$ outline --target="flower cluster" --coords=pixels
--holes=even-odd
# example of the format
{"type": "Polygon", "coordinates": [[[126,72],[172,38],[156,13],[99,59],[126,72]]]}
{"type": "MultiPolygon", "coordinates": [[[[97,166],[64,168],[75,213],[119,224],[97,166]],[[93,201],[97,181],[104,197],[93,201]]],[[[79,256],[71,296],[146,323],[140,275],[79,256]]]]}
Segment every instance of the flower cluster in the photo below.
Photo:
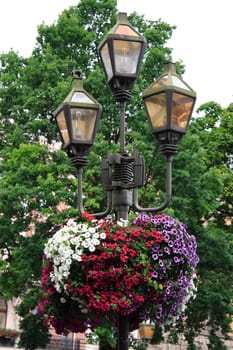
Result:
{"type": "Polygon", "coordinates": [[[129,316],[131,329],[136,329],[141,321],[150,319],[155,325],[162,326],[173,322],[177,319],[182,317],[184,309],[190,297],[195,294],[195,269],[199,260],[196,251],[196,241],[194,236],[187,233],[185,225],[165,214],[153,216],[141,214],[128,224],[111,221],[110,219],[92,220],[86,223],[78,224],[71,220],[50,239],[45,247],[44,266],[42,277],[42,285],[44,292],[38,305],[38,312],[49,320],[58,333],[69,331],[83,332],[87,327],[96,328],[103,321],[114,323],[118,314],[129,316]]]}
{"type": "MultiPolygon", "coordinates": [[[[101,233],[97,232],[97,227],[91,227],[84,223],[77,224],[74,220],[70,219],[67,224],[67,225],[60,229],[48,242],[45,248],[44,252],[47,258],[53,260],[53,270],[50,274],[51,281],[54,283],[54,287],[57,292],[61,292],[64,287],[64,282],[70,274],[71,265],[73,261],[82,262],[82,256],[85,252],[89,253],[94,252],[96,248],[100,243],[100,239],[107,238],[104,232],[101,233]]],[[[43,287],[43,280],[42,285],[43,287]]]]}

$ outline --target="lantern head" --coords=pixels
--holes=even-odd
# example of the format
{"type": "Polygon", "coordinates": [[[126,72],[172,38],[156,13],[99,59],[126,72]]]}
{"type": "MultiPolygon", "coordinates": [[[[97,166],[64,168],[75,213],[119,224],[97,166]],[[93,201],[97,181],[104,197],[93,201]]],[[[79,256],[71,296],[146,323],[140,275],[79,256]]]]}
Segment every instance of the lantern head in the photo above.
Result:
{"type": "Polygon", "coordinates": [[[131,90],[138,76],[141,64],[146,47],[146,39],[137,32],[128,22],[126,13],[119,13],[117,19],[117,23],[109,32],[104,40],[99,44],[99,52],[103,65],[108,83],[116,99],[118,96],[120,91],[127,91],[131,90]]]}
{"type": "Polygon", "coordinates": [[[184,134],[186,133],[190,121],[196,98],[196,93],[177,75],[174,63],[169,63],[165,65],[165,69],[163,73],[142,95],[145,108],[151,128],[151,130],[161,147],[161,151],[172,150],[172,148],[177,149],[176,145],[180,143],[184,134]]]}
{"type": "Polygon", "coordinates": [[[76,70],[72,72],[72,89],[60,106],[58,107],[54,113],[55,120],[56,120],[63,143],[63,145],[69,156],[79,156],[86,155],[89,151],[94,142],[101,112],[101,107],[93,97],[84,90],[81,71],[76,70]]]}

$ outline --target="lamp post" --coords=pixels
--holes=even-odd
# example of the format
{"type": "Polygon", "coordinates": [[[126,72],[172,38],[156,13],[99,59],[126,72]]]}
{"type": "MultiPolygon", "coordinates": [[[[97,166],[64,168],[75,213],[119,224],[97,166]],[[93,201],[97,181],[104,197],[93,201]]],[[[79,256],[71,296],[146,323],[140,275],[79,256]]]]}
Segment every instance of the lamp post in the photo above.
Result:
{"type": "MultiPolygon", "coordinates": [[[[102,160],[101,169],[103,187],[107,193],[107,202],[106,209],[102,212],[92,214],[97,217],[105,216],[113,210],[116,215],[116,219],[128,219],[128,211],[132,208],[137,211],[158,212],[167,207],[171,198],[172,159],[188,127],[196,97],[195,92],[176,74],[175,65],[171,63],[167,64],[164,72],[142,95],[145,108],[151,128],[152,133],[159,144],[161,153],[166,156],[166,199],[160,206],[152,208],[144,208],[139,205],[138,198],[138,188],[144,186],[145,171],[144,158],[136,153],[132,155],[127,152],[125,138],[125,114],[126,104],[130,99],[130,92],[138,76],[146,46],[146,40],[128,22],[126,13],[119,13],[116,24],[99,46],[99,52],[109,86],[115,99],[120,104],[120,128],[119,153],[109,154],[107,158],[102,160]]],[[[71,159],[71,163],[77,168],[78,186],[78,208],[83,213],[82,176],[82,169],[86,165],[88,153],[94,141],[102,107],[83,88],[81,71],[74,71],[73,76],[73,86],[70,93],[54,114],[65,150],[71,159]]],[[[129,322],[127,316],[119,316],[118,339],[118,349],[123,350],[128,350],[128,342],[129,322]]]]}

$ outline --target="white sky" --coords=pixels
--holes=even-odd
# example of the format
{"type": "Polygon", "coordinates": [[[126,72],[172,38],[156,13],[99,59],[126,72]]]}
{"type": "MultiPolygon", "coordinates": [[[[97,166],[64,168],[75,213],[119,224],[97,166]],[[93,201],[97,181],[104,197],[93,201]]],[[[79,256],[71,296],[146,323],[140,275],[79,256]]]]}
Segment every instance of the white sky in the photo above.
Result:
{"type": "MultiPolygon", "coordinates": [[[[145,15],[146,19],[156,20],[160,18],[171,25],[176,25],[177,29],[173,33],[172,39],[168,44],[173,50],[173,60],[181,59],[186,67],[186,72],[183,78],[197,93],[196,109],[202,103],[213,101],[220,103],[222,107],[226,107],[233,102],[233,43],[232,0],[205,0],[199,1],[177,0],[118,0],[118,11],[130,13],[134,11],[145,15]]],[[[65,9],[77,4],[79,0],[1,0],[0,9],[0,52],[8,52],[11,48],[23,56],[30,56],[36,41],[37,27],[40,23],[51,24],[58,20],[58,15],[65,9]]],[[[153,82],[147,82],[149,86],[153,82]]]]}

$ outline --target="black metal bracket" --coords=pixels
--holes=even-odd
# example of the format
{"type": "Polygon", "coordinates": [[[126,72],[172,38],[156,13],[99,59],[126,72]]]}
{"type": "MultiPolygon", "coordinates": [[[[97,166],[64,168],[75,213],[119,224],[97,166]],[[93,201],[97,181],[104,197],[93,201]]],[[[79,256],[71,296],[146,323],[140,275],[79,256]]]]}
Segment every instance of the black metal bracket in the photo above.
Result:
{"type": "Polygon", "coordinates": [[[145,164],[143,156],[138,156],[132,157],[125,153],[123,154],[117,153],[115,154],[109,154],[107,159],[102,160],[102,166],[101,164],[102,174],[102,180],[103,186],[106,190],[127,189],[131,189],[140,187],[144,185],[145,181],[145,164]]]}

